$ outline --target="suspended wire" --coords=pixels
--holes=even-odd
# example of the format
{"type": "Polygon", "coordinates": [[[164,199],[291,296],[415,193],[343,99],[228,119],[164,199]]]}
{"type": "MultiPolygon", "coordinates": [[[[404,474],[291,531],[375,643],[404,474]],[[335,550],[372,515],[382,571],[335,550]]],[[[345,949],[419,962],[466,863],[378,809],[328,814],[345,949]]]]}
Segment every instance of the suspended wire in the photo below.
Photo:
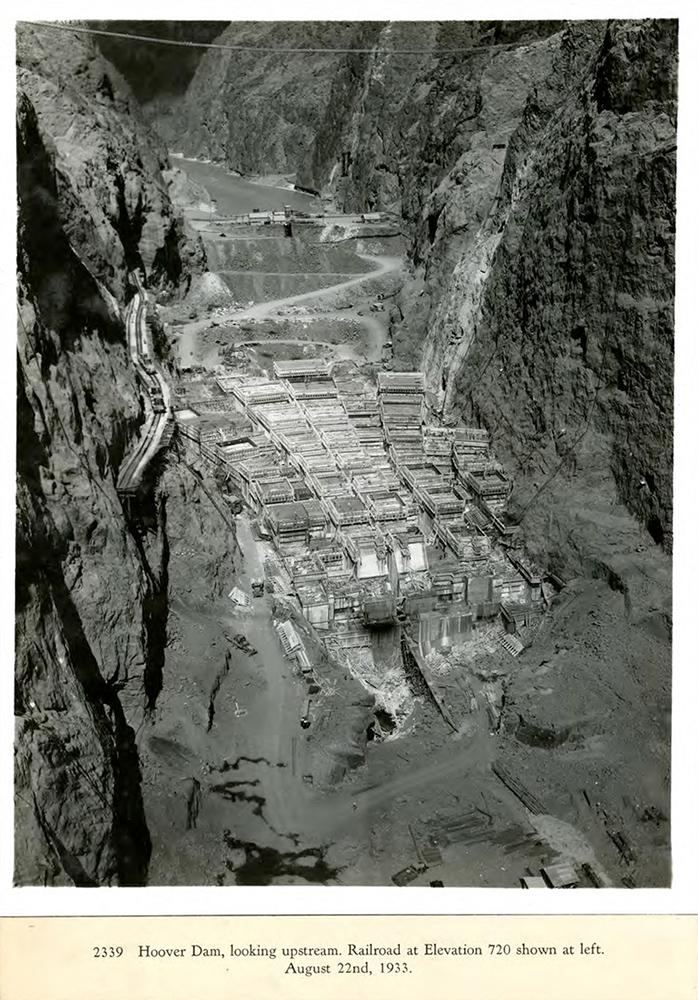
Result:
{"type": "Polygon", "coordinates": [[[375,54],[398,55],[426,55],[437,56],[453,54],[463,54],[474,55],[487,52],[518,47],[518,43],[493,44],[489,46],[461,47],[446,49],[396,49],[380,47],[362,48],[339,48],[231,45],[213,42],[201,42],[165,38],[79,26],[68,23],[35,21],[22,21],[17,24],[52,30],[101,36],[166,45],[194,48],[238,52],[296,54],[375,54]]]}

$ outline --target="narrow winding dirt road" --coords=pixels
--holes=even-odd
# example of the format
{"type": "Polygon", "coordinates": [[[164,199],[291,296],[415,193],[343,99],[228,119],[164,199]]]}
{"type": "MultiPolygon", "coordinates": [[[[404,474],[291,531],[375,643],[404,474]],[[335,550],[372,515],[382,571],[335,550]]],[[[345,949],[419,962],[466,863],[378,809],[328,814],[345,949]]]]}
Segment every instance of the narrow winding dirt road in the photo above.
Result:
{"type": "Polygon", "coordinates": [[[278,314],[279,309],[296,304],[304,303],[331,295],[395,271],[399,271],[403,265],[403,258],[395,256],[374,256],[363,254],[357,254],[362,259],[378,265],[372,271],[364,272],[337,284],[307,292],[263,303],[258,303],[234,314],[236,319],[245,320],[261,320],[278,314]]]}
{"type": "MultiPolygon", "coordinates": [[[[227,322],[256,321],[276,318],[291,322],[308,322],[314,319],[349,319],[362,325],[369,333],[370,351],[373,356],[380,353],[384,331],[374,316],[359,316],[352,310],[331,311],[316,315],[282,315],[280,311],[288,307],[326,300],[332,305],[334,297],[345,290],[401,270],[404,265],[403,257],[386,255],[376,256],[360,254],[361,258],[377,266],[371,270],[330,286],[262,303],[257,303],[242,310],[236,309],[221,310],[216,316],[216,323],[223,328],[227,322]]],[[[177,347],[181,364],[187,365],[197,362],[205,365],[216,364],[218,351],[210,352],[209,356],[198,362],[198,335],[211,327],[211,320],[207,318],[187,323],[178,328],[179,339],[177,347]]]]}

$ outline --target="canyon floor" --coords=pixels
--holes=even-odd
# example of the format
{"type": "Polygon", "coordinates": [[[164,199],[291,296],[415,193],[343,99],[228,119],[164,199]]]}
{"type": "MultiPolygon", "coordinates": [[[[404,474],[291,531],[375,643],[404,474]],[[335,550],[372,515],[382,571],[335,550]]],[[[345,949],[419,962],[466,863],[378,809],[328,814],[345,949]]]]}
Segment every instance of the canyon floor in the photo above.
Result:
{"type": "MultiPolygon", "coordinates": [[[[511,887],[560,856],[591,867],[602,885],[663,885],[668,881],[668,799],[669,643],[658,622],[633,626],[622,593],[599,580],[572,581],[553,601],[549,619],[530,647],[510,665],[509,687],[520,704],[521,733],[496,731],[483,706],[454,734],[428,700],[416,696],[395,732],[367,743],[364,761],[331,787],[314,778],[323,732],[341,728],[348,704],[361,703],[361,686],[337,663],[324,658],[316,670],[324,685],[315,710],[323,715],[323,731],[299,727],[305,696],[303,681],[284,657],[273,627],[277,599],[268,593],[237,609],[223,591],[212,601],[194,574],[171,605],[163,686],[155,712],[137,736],[143,765],[146,816],[153,843],[149,884],[307,884],[386,885],[397,871],[419,863],[417,843],[424,842],[434,821],[457,823],[459,817],[479,817],[478,833],[440,846],[441,861],[420,872],[412,884],[511,887]],[[491,769],[497,759],[522,776],[544,804],[544,811],[533,815],[491,769]],[[534,721],[547,714],[563,721],[575,735],[555,749],[536,742],[534,721]],[[636,665],[646,660],[659,701],[647,706],[636,665]],[[230,637],[243,635],[256,651],[252,656],[231,644],[230,637]]],[[[231,370],[270,371],[273,360],[320,356],[346,365],[351,372],[373,373],[392,361],[385,304],[399,290],[404,266],[400,235],[361,235],[360,227],[347,222],[340,238],[333,224],[309,228],[296,250],[260,227],[236,233],[197,204],[188,206],[189,222],[204,238],[211,270],[182,303],[160,306],[180,369],[198,372],[202,379],[231,370]]],[[[274,190],[275,206],[289,196],[285,189],[242,182],[212,165],[196,165],[191,178],[210,188],[220,214],[267,205],[266,192],[274,190]]],[[[230,583],[249,593],[252,579],[275,571],[273,550],[246,509],[235,518],[241,566],[230,583]]],[[[184,564],[196,547],[196,538],[186,537],[172,555],[184,564]]]]}

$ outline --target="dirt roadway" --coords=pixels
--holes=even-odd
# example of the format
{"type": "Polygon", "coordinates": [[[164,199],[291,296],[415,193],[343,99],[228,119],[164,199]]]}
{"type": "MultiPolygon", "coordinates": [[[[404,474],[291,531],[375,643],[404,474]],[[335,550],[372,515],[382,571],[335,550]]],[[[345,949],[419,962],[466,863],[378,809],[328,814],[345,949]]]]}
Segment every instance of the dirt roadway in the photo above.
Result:
{"type": "MultiPolygon", "coordinates": [[[[217,620],[231,633],[243,633],[258,652],[252,662],[262,684],[258,695],[240,699],[248,714],[237,722],[235,773],[226,775],[263,799],[263,816],[257,812],[253,801],[239,801],[227,822],[240,840],[279,852],[288,851],[291,845],[299,850],[316,848],[348,837],[357,846],[366,842],[377,809],[389,808],[399,796],[413,795],[458,776],[487,770],[489,734],[484,727],[454,743],[443,746],[419,769],[405,763],[400,772],[367,788],[352,782],[330,795],[319,793],[303,783],[305,735],[299,724],[305,690],[299,679],[294,677],[273,630],[270,598],[253,598],[249,608],[221,614],[217,620]],[[295,738],[298,748],[298,764],[295,775],[291,766],[291,743],[295,738]]],[[[236,584],[245,592],[251,593],[251,579],[264,575],[264,550],[254,537],[248,517],[242,514],[237,521],[237,536],[243,559],[236,584]]],[[[209,796],[203,813],[213,827],[225,824],[226,809],[209,796]]],[[[368,872],[367,881],[377,884],[382,876],[380,872],[368,872]]],[[[220,784],[218,773],[203,786],[220,784]]],[[[388,857],[385,862],[389,868],[393,861],[388,857]]],[[[303,882],[302,874],[294,881],[303,882]]]]}
{"type": "Polygon", "coordinates": [[[374,256],[363,254],[357,254],[360,258],[378,265],[372,271],[366,272],[326,288],[298,294],[284,298],[256,304],[236,313],[235,318],[239,320],[261,320],[278,314],[278,310],[287,306],[303,303],[342,291],[346,289],[400,270],[404,262],[402,257],[394,256],[374,256]]]}
{"type": "MultiPolygon", "coordinates": [[[[466,773],[487,773],[494,749],[494,741],[488,746],[489,735],[482,728],[470,738],[464,737],[456,741],[449,741],[417,768],[411,763],[405,763],[397,773],[387,779],[368,785],[349,783],[339,791],[312,802],[305,810],[305,821],[318,837],[326,839],[337,835],[340,831],[344,833],[355,824],[361,825],[362,818],[379,805],[385,807],[397,797],[415,793],[420,789],[466,773]]],[[[409,736],[405,741],[405,750],[411,742],[409,736]]]]}
{"type": "MultiPolygon", "coordinates": [[[[293,677],[290,663],[284,658],[278,638],[272,626],[272,615],[269,596],[252,599],[250,608],[243,618],[231,615],[227,624],[246,635],[258,652],[255,661],[266,683],[263,713],[255,732],[256,753],[272,765],[285,764],[283,768],[276,766],[259,767],[249,762],[241,768],[240,779],[254,770],[254,777],[260,781],[259,789],[265,800],[265,813],[269,827],[282,834],[296,833],[301,823],[303,788],[300,768],[297,776],[291,770],[291,739],[302,734],[300,719],[305,692],[301,682],[293,677]]],[[[243,557],[237,585],[247,593],[251,593],[251,579],[264,576],[264,567],[260,555],[259,545],[253,536],[249,520],[243,516],[237,518],[237,538],[243,557]]]]}
{"type": "MultiPolygon", "coordinates": [[[[348,885],[387,885],[396,870],[419,861],[409,825],[422,826],[438,815],[453,815],[477,807],[490,811],[494,820],[490,834],[474,845],[455,843],[442,848],[442,862],[420,875],[414,885],[427,885],[430,879],[441,878],[446,885],[514,887],[527,870],[535,871],[560,853],[580,866],[589,862],[604,883],[612,884],[592,843],[579,828],[552,815],[530,815],[510,790],[494,775],[490,766],[497,754],[499,739],[490,734],[485,712],[479,714],[470,735],[447,741],[435,751],[429,752],[420,738],[408,737],[400,743],[401,749],[412,758],[395,773],[367,787],[345,786],[342,790],[306,807],[307,822],[312,822],[313,834],[332,846],[327,860],[341,868],[340,883],[348,885]],[[415,769],[411,760],[426,761],[415,769]]],[[[372,774],[385,768],[385,757],[368,768],[372,774]]]]}
{"type": "MultiPolygon", "coordinates": [[[[359,363],[366,361],[380,361],[386,330],[374,316],[352,317],[353,322],[363,323],[368,333],[367,339],[362,343],[354,344],[344,340],[327,340],[312,335],[312,328],[305,338],[295,338],[284,335],[276,337],[260,334],[258,338],[241,340],[234,343],[236,349],[252,349],[264,346],[268,351],[269,345],[281,345],[301,348],[316,347],[325,348],[334,355],[337,360],[347,360],[359,363]]],[[[339,312],[324,314],[319,318],[308,317],[305,321],[309,325],[323,321],[346,321],[346,317],[339,312]]]]}
{"type": "MultiPolygon", "coordinates": [[[[453,845],[444,851],[444,864],[418,878],[422,885],[437,876],[450,885],[514,885],[527,867],[534,867],[549,850],[531,841],[514,850],[497,837],[513,824],[524,832],[532,821],[521,805],[491,772],[490,765],[499,747],[499,738],[491,735],[485,712],[476,713],[467,733],[452,738],[428,717],[418,729],[401,740],[370,746],[368,763],[336,790],[323,793],[304,783],[301,775],[313,765],[304,760],[306,734],[298,725],[305,692],[301,680],[294,676],[273,630],[271,598],[253,598],[248,609],[236,609],[225,599],[209,609],[177,608],[178,630],[186,633],[182,663],[186,699],[201,706],[190,725],[183,719],[162,718],[154,735],[184,752],[188,758],[172,765],[172,779],[148,789],[149,811],[162,814],[153,827],[157,859],[152,872],[153,884],[177,884],[185,873],[190,884],[209,884],[213,878],[250,884],[324,882],[337,880],[348,885],[386,885],[393,873],[416,859],[408,827],[436,814],[455,814],[486,802],[497,817],[493,840],[474,846],[453,845]],[[223,633],[245,635],[258,652],[253,658],[234,654],[234,664],[218,691],[214,728],[206,733],[201,716],[211,686],[207,679],[198,698],[191,686],[202,670],[201,658],[215,636],[218,643],[223,633]],[[202,795],[196,829],[181,830],[182,797],[191,774],[198,774],[202,795]],[[296,738],[299,764],[293,773],[291,746],[296,738]],[[225,830],[230,830],[235,846],[220,843],[225,830]],[[316,859],[318,850],[326,860],[327,878],[316,859]],[[246,714],[238,717],[238,704],[246,714]]],[[[248,517],[238,517],[238,540],[244,560],[235,582],[249,594],[252,578],[262,575],[265,547],[255,539],[248,517]]],[[[537,816],[541,840],[571,855],[594,862],[592,849],[578,832],[557,820],[537,816]]],[[[169,684],[183,683],[169,671],[169,684]]]]}
{"type": "MultiPolygon", "coordinates": [[[[365,843],[377,811],[389,808],[399,797],[409,796],[415,799],[440,785],[449,785],[460,777],[470,784],[491,780],[489,765],[495,746],[483,718],[470,735],[448,741],[428,757],[420,747],[421,766],[400,762],[398,772],[389,773],[379,763],[377,783],[367,786],[362,774],[335,792],[324,794],[303,783],[305,735],[299,724],[305,692],[301,681],[294,676],[272,626],[271,599],[267,595],[252,599],[248,609],[225,611],[216,618],[228,633],[243,633],[258,652],[249,664],[260,680],[257,695],[238,685],[240,705],[248,713],[236,722],[235,773],[225,775],[239,783],[241,792],[250,791],[263,800],[263,816],[256,812],[253,801],[239,801],[228,822],[240,839],[280,851],[288,850],[291,842],[301,849],[330,844],[347,837],[356,844],[365,843]],[[291,765],[293,739],[298,743],[298,764],[295,775],[291,765]]],[[[237,520],[237,538],[243,558],[236,583],[245,593],[251,593],[251,579],[264,576],[264,549],[254,537],[249,519],[242,514],[237,520]]],[[[209,796],[204,812],[212,826],[225,825],[228,809],[209,796]]],[[[216,729],[230,725],[223,713],[225,688],[221,689],[216,729]]],[[[206,623],[210,614],[189,612],[186,617],[206,623]]],[[[203,783],[204,787],[221,783],[217,773],[203,783]]],[[[374,882],[381,876],[375,872],[366,876],[374,882]]],[[[420,746],[408,739],[404,746],[420,746]]],[[[223,685],[234,683],[232,675],[223,685]]],[[[382,759],[381,747],[376,751],[382,759]]]]}
{"type": "MultiPolygon", "coordinates": [[[[233,777],[263,799],[263,816],[256,812],[253,802],[239,801],[235,807],[235,817],[229,821],[239,839],[281,852],[288,851],[291,842],[299,851],[348,839],[357,846],[367,842],[377,811],[390,809],[400,797],[409,796],[415,800],[441,785],[448,786],[460,777],[472,785],[493,780],[488,768],[496,744],[489,734],[484,717],[470,735],[449,741],[428,757],[418,750],[423,765],[417,768],[403,761],[399,770],[367,787],[362,776],[330,794],[321,794],[302,782],[305,735],[299,724],[305,690],[299,679],[294,677],[273,629],[270,597],[253,598],[249,608],[220,614],[219,622],[232,633],[243,633],[257,650],[253,663],[261,682],[261,692],[243,704],[249,713],[239,720],[236,754],[239,758],[233,777]],[[298,748],[298,764],[295,775],[291,766],[291,743],[295,738],[298,748]]],[[[249,519],[244,514],[237,519],[237,538],[243,557],[237,585],[250,594],[252,578],[264,576],[264,549],[254,537],[249,519]]],[[[368,871],[365,877],[375,885],[385,876],[381,871],[368,871]]],[[[208,817],[214,822],[225,814],[213,804],[215,814],[208,817]]],[[[394,863],[389,856],[384,862],[389,868],[394,863]]],[[[385,775],[385,767],[379,767],[379,773],[385,775]]],[[[217,774],[212,785],[221,781],[217,774]]]]}
{"type": "MultiPolygon", "coordinates": [[[[360,324],[367,330],[369,338],[369,360],[379,360],[385,333],[379,321],[374,316],[360,316],[353,310],[341,310],[325,312],[320,316],[306,315],[281,315],[280,311],[289,306],[300,305],[325,299],[331,304],[334,296],[348,289],[390,274],[399,272],[403,266],[403,258],[398,256],[375,256],[360,254],[361,258],[377,265],[372,271],[362,273],[339,283],[323,288],[254,305],[241,310],[237,308],[220,310],[216,315],[216,323],[222,328],[227,323],[238,323],[246,321],[261,321],[265,319],[282,319],[289,322],[310,322],[315,319],[334,320],[351,320],[360,324]]],[[[175,330],[178,335],[177,347],[180,363],[185,366],[198,362],[209,368],[219,363],[217,350],[208,351],[201,359],[198,341],[199,335],[211,328],[211,318],[187,322],[175,330]]]]}

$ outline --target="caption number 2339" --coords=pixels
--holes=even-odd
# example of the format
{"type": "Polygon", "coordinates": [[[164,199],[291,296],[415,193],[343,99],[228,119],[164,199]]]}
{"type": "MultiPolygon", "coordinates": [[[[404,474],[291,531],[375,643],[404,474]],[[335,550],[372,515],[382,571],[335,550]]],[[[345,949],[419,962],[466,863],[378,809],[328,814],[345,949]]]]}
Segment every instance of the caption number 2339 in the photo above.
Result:
{"type": "Polygon", "coordinates": [[[124,950],[122,946],[93,946],[93,958],[121,958],[124,950]]]}

